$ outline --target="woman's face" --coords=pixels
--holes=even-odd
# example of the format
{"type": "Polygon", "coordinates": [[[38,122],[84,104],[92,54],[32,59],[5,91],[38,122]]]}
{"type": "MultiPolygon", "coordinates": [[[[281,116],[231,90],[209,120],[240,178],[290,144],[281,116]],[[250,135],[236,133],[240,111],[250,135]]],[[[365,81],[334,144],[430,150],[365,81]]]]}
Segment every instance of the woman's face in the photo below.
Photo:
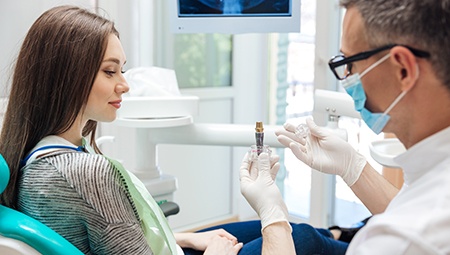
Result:
{"type": "Polygon", "coordinates": [[[129,87],[122,73],[122,68],[126,61],[126,57],[119,39],[113,33],[109,37],[105,55],[88,98],[87,105],[83,116],[85,121],[89,120],[93,120],[101,122],[110,122],[115,120],[117,110],[121,107],[122,94],[128,92],[129,87]]]}

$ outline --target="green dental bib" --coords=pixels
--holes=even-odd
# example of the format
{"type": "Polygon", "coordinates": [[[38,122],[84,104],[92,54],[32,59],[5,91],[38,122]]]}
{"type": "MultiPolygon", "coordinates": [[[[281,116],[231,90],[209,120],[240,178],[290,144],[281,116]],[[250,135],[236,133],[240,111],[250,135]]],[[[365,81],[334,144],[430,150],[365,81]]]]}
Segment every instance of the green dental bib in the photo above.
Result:
{"type": "Polygon", "coordinates": [[[135,175],[128,171],[118,162],[110,158],[106,157],[118,170],[125,180],[141,220],[141,226],[148,243],[154,253],[158,255],[177,255],[176,240],[169,226],[166,218],[158,205],[147,190],[145,186],[135,175]]]}

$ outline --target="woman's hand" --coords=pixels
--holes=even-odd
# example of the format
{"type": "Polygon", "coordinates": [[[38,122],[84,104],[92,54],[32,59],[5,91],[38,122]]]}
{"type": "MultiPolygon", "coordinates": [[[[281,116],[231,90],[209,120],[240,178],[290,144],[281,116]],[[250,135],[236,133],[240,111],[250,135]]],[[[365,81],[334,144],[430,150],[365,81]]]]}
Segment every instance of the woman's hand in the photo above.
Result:
{"type": "Polygon", "coordinates": [[[175,236],[178,245],[183,248],[190,248],[201,251],[205,251],[210,245],[214,244],[214,246],[219,245],[220,241],[216,240],[218,236],[219,237],[228,241],[232,241],[230,242],[234,245],[238,244],[237,238],[232,235],[226,231],[222,229],[215,230],[203,232],[193,233],[176,233],[175,236]]]}
{"type": "Polygon", "coordinates": [[[238,243],[221,236],[214,236],[211,241],[204,253],[204,255],[218,255],[216,254],[225,255],[236,255],[240,250],[243,246],[243,243],[238,243]]]}

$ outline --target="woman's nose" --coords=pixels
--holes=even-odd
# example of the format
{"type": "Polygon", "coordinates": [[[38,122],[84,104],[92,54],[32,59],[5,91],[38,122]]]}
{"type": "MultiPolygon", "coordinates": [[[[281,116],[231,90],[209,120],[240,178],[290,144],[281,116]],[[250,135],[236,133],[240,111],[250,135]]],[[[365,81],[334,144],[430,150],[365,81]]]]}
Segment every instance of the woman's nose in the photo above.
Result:
{"type": "Polygon", "coordinates": [[[122,74],[121,79],[116,87],[116,89],[118,93],[122,93],[123,94],[128,92],[130,88],[129,87],[129,86],[126,80],[122,74]]]}

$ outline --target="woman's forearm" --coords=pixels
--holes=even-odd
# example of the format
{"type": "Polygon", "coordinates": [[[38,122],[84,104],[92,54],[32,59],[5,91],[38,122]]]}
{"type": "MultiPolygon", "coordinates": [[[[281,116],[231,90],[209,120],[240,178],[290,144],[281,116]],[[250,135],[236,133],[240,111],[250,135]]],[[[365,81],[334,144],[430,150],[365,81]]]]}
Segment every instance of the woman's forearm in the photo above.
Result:
{"type": "Polygon", "coordinates": [[[192,247],[192,243],[190,242],[190,238],[192,235],[192,233],[174,233],[174,236],[176,240],[176,243],[181,247],[186,248],[190,248],[192,247]]]}

